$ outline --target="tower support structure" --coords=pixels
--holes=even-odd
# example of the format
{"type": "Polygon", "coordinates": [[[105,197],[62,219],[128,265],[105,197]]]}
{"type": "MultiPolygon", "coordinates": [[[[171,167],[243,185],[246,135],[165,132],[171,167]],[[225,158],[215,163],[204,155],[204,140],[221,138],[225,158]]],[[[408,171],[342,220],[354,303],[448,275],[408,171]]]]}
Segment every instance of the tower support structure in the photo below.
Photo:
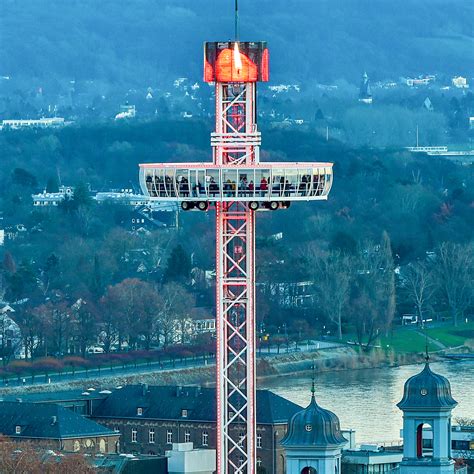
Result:
{"type": "Polygon", "coordinates": [[[215,84],[215,128],[211,135],[213,163],[157,163],[140,165],[140,182],[143,192],[153,201],[175,201],[180,203],[182,209],[207,211],[213,205],[216,211],[216,317],[217,339],[216,361],[217,407],[217,474],[256,474],[256,397],[255,232],[256,210],[271,211],[288,208],[292,201],[326,200],[332,185],[332,163],[290,163],[260,163],[261,136],[257,126],[256,99],[256,84],[260,81],[268,81],[268,51],[265,42],[220,42],[204,44],[204,81],[215,84]]]}
{"type": "MultiPolygon", "coordinates": [[[[254,213],[247,203],[236,201],[216,204],[216,299],[217,357],[217,405],[218,473],[255,473],[256,441],[255,405],[256,388],[255,375],[255,224],[254,213]]],[[[216,104],[215,132],[210,136],[215,165],[241,166],[257,164],[259,157],[260,134],[257,130],[255,110],[256,83],[234,83],[217,81],[215,86],[216,104]]],[[[239,182],[229,186],[239,186],[239,182]]]]}

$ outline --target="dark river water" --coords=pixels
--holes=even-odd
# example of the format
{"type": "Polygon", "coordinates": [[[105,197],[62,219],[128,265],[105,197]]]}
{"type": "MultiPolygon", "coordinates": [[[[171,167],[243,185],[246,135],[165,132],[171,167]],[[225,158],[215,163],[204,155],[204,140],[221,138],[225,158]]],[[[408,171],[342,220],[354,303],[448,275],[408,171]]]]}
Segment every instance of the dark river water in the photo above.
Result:
{"type": "MultiPolygon", "coordinates": [[[[411,376],[422,370],[423,365],[410,365],[393,368],[350,370],[317,374],[316,383],[316,399],[319,404],[337,414],[341,422],[341,429],[356,429],[356,442],[387,442],[399,440],[402,423],[402,413],[395,405],[401,400],[404,382],[411,376]]],[[[459,404],[453,411],[453,417],[465,417],[474,418],[474,361],[432,362],[431,367],[433,371],[445,376],[450,380],[453,396],[459,404]]],[[[259,388],[267,388],[284,397],[304,407],[309,403],[311,381],[309,376],[301,376],[296,374],[264,380],[259,384],[259,388]]]]}

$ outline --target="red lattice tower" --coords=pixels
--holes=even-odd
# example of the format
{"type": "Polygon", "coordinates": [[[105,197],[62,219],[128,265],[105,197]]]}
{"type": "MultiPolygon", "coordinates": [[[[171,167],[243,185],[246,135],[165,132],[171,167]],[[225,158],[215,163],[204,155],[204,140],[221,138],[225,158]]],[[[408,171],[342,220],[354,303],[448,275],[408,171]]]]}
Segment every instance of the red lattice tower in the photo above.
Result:
{"type": "Polygon", "coordinates": [[[213,207],[216,211],[216,241],[217,413],[217,470],[219,474],[256,473],[256,399],[255,348],[255,212],[289,208],[291,201],[326,200],[332,184],[332,163],[259,163],[261,136],[257,128],[256,99],[256,82],[269,80],[268,51],[265,42],[214,42],[205,44],[204,80],[215,83],[216,111],[215,131],[211,135],[213,163],[140,164],[140,181],[143,191],[153,201],[179,201],[183,210],[207,210],[213,207]]]}

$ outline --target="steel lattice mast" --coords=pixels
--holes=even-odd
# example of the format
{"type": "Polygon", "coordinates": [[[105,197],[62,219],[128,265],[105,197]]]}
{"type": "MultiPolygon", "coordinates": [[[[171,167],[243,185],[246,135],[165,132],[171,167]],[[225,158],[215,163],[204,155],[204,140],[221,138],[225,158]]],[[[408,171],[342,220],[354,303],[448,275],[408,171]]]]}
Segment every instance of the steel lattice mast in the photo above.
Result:
{"type": "MultiPolygon", "coordinates": [[[[217,464],[219,473],[255,473],[255,441],[256,437],[255,392],[255,232],[254,212],[249,208],[249,203],[237,201],[216,203],[216,272],[217,346],[217,434],[218,448],[217,464]]],[[[255,97],[255,83],[231,83],[217,81],[216,86],[216,127],[212,137],[215,165],[249,166],[258,163],[260,135],[256,130],[255,97]]]]}
{"type": "Polygon", "coordinates": [[[179,201],[183,210],[198,209],[205,212],[212,204],[216,210],[216,293],[217,349],[216,378],[217,384],[217,474],[256,474],[256,439],[255,306],[255,211],[285,209],[294,201],[326,200],[332,186],[332,163],[294,163],[259,162],[261,138],[256,121],[256,82],[268,80],[268,50],[264,42],[234,42],[206,43],[204,53],[204,81],[215,84],[216,115],[215,129],[211,136],[214,163],[157,163],[140,165],[140,182],[143,192],[153,201],[179,201]]]}

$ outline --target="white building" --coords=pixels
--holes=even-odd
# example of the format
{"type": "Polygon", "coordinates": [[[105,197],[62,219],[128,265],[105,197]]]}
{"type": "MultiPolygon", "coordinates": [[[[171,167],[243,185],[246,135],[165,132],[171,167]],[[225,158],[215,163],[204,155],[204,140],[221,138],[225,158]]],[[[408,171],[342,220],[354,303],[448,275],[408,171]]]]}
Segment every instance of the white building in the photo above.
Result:
{"type": "Polygon", "coordinates": [[[67,198],[72,198],[74,194],[74,188],[69,186],[60,186],[58,192],[52,193],[47,193],[46,190],[39,194],[32,195],[33,203],[34,207],[41,207],[50,206],[55,207],[59,205],[63,201],[67,198]]]}
{"type": "Polygon", "coordinates": [[[216,449],[194,449],[192,441],[187,443],[172,443],[172,450],[165,452],[168,459],[168,474],[213,474],[216,469],[216,449]]]}
{"type": "Polygon", "coordinates": [[[10,305],[7,304],[0,307],[0,357],[5,358],[15,357],[22,358],[25,356],[22,342],[21,331],[17,323],[13,320],[11,316],[15,311],[10,305]]]}
{"type": "Polygon", "coordinates": [[[468,81],[467,83],[467,78],[460,76],[456,76],[452,78],[452,84],[454,87],[464,89],[469,88],[468,81]]]}
{"type": "Polygon", "coordinates": [[[115,116],[115,120],[119,120],[126,119],[135,118],[136,114],[136,109],[135,105],[122,105],[120,108],[120,112],[115,116]]]}
{"type": "Polygon", "coordinates": [[[52,118],[44,118],[33,120],[18,119],[12,120],[3,120],[2,125],[2,129],[7,129],[14,130],[28,128],[43,128],[60,127],[65,125],[65,119],[60,117],[56,117],[52,118]]]}
{"type": "Polygon", "coordinates": [[[149,199],[145,196],[133,193],[132,190],[124,189],[119,192],[99,192],[92,198],[99,203],[112,203],[133,206],[133,207],[146,205],[148,203],[149,199]]]}

